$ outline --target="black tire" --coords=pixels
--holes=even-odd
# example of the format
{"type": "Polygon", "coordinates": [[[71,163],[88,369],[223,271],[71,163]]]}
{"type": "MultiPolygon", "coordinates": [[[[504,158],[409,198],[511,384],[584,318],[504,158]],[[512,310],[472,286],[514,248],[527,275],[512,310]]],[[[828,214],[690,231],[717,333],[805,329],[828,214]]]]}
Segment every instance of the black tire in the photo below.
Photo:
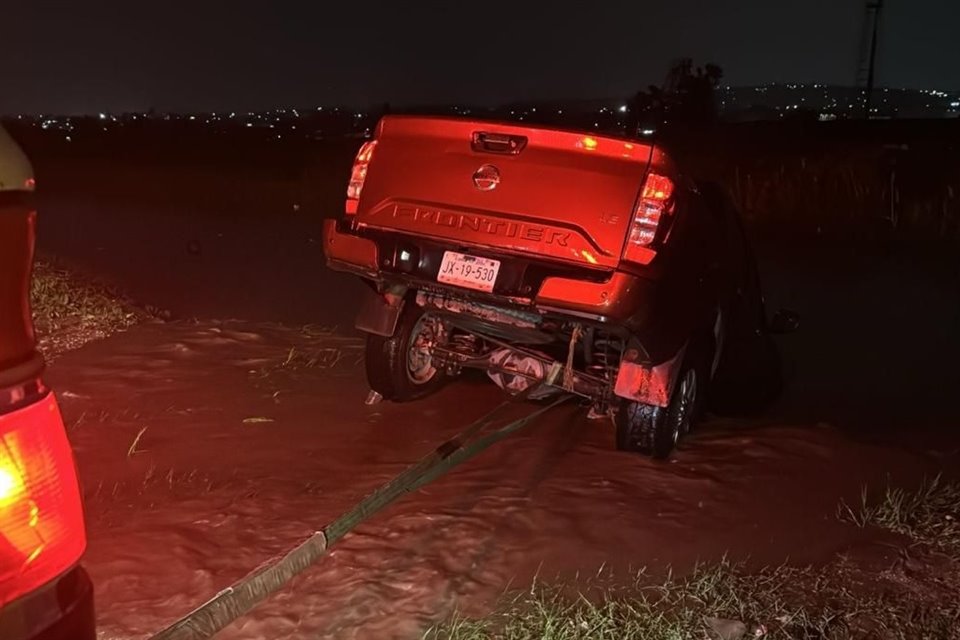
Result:
{"type": "MultiPolygon", "coordinates": [[[[368,334],[365,357],[365,365],[368,383],[371,389],[382,395],[384,399],[396,402],[410,401],[424,397],[437,390],[443,384],[444,372],[430,365],[427,355],[427,371],[423,367],[423,360],[416,361],[411,353],[414,342],[424,331],[441,332],[439,320],[411,304],[407,304],[402,312],[393,336],[389,337],[368,334]],[[423,323],[436,323],[431,326],[423,323]]],[[[432,336],[433,340],[443,336],[432,336]]]]}
{"type": "Polygon", "coordinates": [[[702,367],[686,365],[681,372],[668,407],[659,407],[635,401],[623,400],[615,415],[617,450],[643,453],[657,459],[666,459],[682,438],[694,428],[699,417],[705,380],[702,367]],[[692,395],[687,391],[692,383],[692,395]]]}

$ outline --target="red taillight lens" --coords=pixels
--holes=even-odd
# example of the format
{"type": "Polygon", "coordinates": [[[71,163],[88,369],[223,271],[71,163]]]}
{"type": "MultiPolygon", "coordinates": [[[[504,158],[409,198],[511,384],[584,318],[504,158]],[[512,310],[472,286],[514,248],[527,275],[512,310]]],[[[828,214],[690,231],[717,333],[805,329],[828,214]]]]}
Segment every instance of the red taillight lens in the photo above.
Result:
{"type": "Polygon", "coordinates": [[[672,212],[672,196],[675,184],[669,177],[649,172],[646,179],[634,213],[629,232],[622,256],[624,260],[645,264],[650,262],[655,254],[650,247],[655,240],[662,217],[672,212]]]}
{"type": "Polygon", "coordinates": [[[74,565],[80,558],[86,546],[81,500],[72,453],[54,396],[50,393],[42,400],[19,410],[0,416],[0,606],[47,583],[74,565]]]}
{"type": "Polygon", "coordinates": [[[347,191],[346,213],[351,214],[356,213],[357,205],[367,173],[368,168],[378,141],[374,140],[365,142],[359,150],[354,161],[348,186],[347,191]]]}
{"type": "Polygon", "coordinates": [[[646,178],[642,194],[642,198],[662,202],[668,201],[673,192],[674,185],[670,178],[655,173],[651,173],[646,178]]]}

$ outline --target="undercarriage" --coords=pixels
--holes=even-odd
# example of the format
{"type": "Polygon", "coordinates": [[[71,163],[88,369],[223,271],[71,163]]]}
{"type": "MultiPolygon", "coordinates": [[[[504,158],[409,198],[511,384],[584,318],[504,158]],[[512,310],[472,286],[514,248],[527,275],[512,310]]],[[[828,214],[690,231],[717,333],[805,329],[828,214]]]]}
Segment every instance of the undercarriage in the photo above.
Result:
{"type": "Polygon", "coordinates": [[[581,397],[590,408],[589,418],[610,418],[615,423],[617,448],[665,458],[695,421],[709,376],[701,350],[682,346],[675,355],[660,363],[651,363],[638,339],[622,326],[606,325],[512,301],[478,298],[437,287],[424,287],[414,290],[401,286],[371,292],[370,304],[362,312],[357,326],[377,328],[377,332],[368,331],[365,365],[372,392],[369,402],[384,399],[399,402],[421,399],[439,389],[447,381],[469,369],[482,371],[497,385],[511,395],[534,400],[565,393],[581,397]]]}
{"type": "Polygon", "coordinates": [[[465,368],[485,371],[492,381],[510,394],[528,393],[529,398],[541,398],[560,392],[573,393],[590,401],[594,414],[608,414],[613,405],[615,383],[625,343],[622,337],[575,320],[549,317],[530,311],[505,308],[420,290],[415,297],[415,303],[424,310],[424,322],[433,326],[419,334],[411,341],[410,350],[429,358],[434,367],[448,376],[458,376],[465,368]]]}

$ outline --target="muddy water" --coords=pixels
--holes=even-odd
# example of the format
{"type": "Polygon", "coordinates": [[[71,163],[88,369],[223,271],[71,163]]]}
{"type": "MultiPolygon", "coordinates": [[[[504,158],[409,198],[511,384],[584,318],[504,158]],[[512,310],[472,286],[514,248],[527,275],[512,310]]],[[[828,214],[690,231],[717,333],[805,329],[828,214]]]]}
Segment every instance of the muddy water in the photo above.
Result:
{"type": "MultiPolygon", "coordinates": [[[[482,380],[464,381],[425,401],[408,405],[365,406],[360,343],[352,339],[262,324],[201,322],[145,325],[68,355],[55,364],[48,378],[59,391],[78,458],[88,512],[90,545],[86,563],[96,583],[100,625],[106,639],[145,637],[340,514],[363,495],[503,400],[498,390],[482,380]]],[[[801,426],[770,417],[749,422],[713,420],[667,464],[613,451],[611,425],[587,420],[578,408],[566,406],[372,519],[338,545],[326,559],[225,633],[223,637],[414,637],[425,624],[455,610],[482,614],[507,588],[527,585],[533,576],[569,578],[605,567],[619,576],[642,567],[655,572],[729,556],[757,563],[818,562],[856,540],[860,533],[835,521],[838,498],[855,498],[861,484],[914,479],[938,464],[936,457],[917,448],[868,443],[829,425],[801,426]]]]}
{"type": "MultiPolygon", "coordinates": [[[[343,540],[324,560],[222,635],[227,638],[406,638],[455,609],[471,614],[487,611],[505,589],[525,587],[533,576],[567,579],[603,568],[621,576],[644,566],[653,573],[729,556],[757,564],[818,562],[858,541],[861,532],[836,522],[837,501],[856,498],[861,486],[914,481],[927,473],[960,469],[960,403],[955,401],[960,353],[960,296],[956,278],[900,258],[830,250],[804,242],[758,246],[770,306],[790,306],[802,314],[802,331],[781,339],[789,383],[781,403],[754,420],[711,420],[667,464],[613,451],[611,425],[587,421],[575,407],[564,407],[378,515],[343,540]]],[[[356,281],[325,271],[316,241],[320,223],[283,207],[246,216],[203,215],[189,208],[127,210],[48,197],[41,208],[40,248],[117,282],[137,299],[171,309],[177,317],[238,317],[259,322],[148,324],[66,355],[51,367],[48,379],[59,392],[77,454],[88,514],[90,545],[86,563],[96,582],[99,623],[104,638],[144,638],[334,518],[376,487],[503,400],[498,390],[482,380],[464,381],[419,404],[366,406],[358,340],[262,323],[349,325],[356,305],[356,281]]]]}

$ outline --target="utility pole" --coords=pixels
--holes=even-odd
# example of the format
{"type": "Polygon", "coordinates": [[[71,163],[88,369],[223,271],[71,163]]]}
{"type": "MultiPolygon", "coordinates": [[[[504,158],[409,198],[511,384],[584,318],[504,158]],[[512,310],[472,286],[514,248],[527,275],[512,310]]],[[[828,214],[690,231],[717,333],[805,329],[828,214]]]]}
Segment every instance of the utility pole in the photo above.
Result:
{"type": "Polygon", "coordinates": [[[880,21],[883,4],[883,0],[866,0],[860,46],[860,55],[856,80],[856,85],[862,89],[864,108],[864,118],[869,119],[871,114],[872,96],[874,87],[876,56],[880,21]]]}

